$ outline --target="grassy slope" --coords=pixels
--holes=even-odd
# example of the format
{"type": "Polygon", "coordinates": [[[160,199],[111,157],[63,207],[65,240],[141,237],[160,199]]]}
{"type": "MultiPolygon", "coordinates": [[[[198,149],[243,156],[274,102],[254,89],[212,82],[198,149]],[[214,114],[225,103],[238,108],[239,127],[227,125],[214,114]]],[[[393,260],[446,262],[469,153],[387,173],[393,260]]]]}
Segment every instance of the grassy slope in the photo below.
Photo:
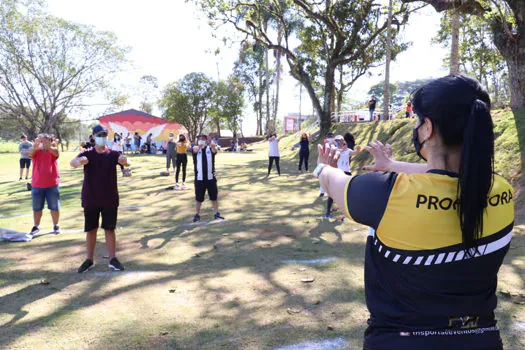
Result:
{"type": "MultiPolygon", "coordinates": [[[[412,143],[412,131],[415,121],[414,119],[400,119],[400,120],[376,122],[370,123],[345,123],[337,125],[333,128],[334,133],[343,135],[347,131],[352,133],[356,138],[356,143],[362,146],[367,145],[370,141],[379,140],[384,143],[390,143],[393,148],[395,158],[402,161],[417,162],[419,159],[414,150],[412,143]]],[[[493,113],[494,119],[496,139],[495,145],[496,149],[495,162],[496,171],[500,174],[509,179],[517,172],[519,171],[521,162],[516,128],[514,118],[512,112],[508,111],[498,111],[493,113]]],[[[359,173],[362,166],[371,162],[373,158],[366,152],[364,152],[354,158],[352,162],[352,168],[355,173],[359,173]]]]}

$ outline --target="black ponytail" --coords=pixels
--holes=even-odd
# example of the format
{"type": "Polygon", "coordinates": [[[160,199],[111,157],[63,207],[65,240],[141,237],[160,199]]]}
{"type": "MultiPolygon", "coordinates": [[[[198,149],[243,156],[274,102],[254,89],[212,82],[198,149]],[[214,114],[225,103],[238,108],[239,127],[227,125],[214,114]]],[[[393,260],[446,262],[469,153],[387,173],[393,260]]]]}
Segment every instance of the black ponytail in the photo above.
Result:
{"type": "Polygon", "coordinates": [[[461,146],[461,153],[457,195],[459,201],[458,212],[463,244],[466,250],[465,257],[471,257],[477,253],[476,242],[483,235],[483,218],[487,203],[487,199],[493,183],[494,155],[494,136],[492,119],[490,113],[490,99],[488,94],[475,79],[462,75],[452,75],[433,80],[415,92],[412,99],[413,110],[421,121],[428,117],[446,146],[461,146]]]}
{"type": "Polygon", "coordinates": [[[461,160],[458,187],[459,208],[458,209],[464,244],[467,249],[466,253],[468,257],[475,255],[477,249],[473,249],[477,239],[481,238],[483,231],[483,219],[484,211],[487,205],[487,199],[493,183],[494,153],[494,142],[493,125],[489,105],[479,99],[475,99],[472,104],[463,137],[463,141],[461,149],[461,160]]]}

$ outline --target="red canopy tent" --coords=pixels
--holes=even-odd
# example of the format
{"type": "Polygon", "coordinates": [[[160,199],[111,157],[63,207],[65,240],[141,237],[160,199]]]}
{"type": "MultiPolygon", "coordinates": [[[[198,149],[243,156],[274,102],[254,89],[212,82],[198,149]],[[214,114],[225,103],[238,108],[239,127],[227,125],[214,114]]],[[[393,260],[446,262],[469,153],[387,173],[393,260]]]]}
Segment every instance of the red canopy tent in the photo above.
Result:
{"type": "Polygon", "coordinates": [[[167,139],[171,131],[176,135],[183,134],[187,135],[188,132],[185,127],[177,123],[160,118],[138,110],[131,109],[125,111],[103,116],[99,118],[100,123],[108,128],[109,133],[108,138],[112,139],[115,132],[120,133],[125,137],[130,133],[132,135],[137,131],[142,138],[142,144],[146,141],[147,136],[151,133],[153,141],[161,142],[167,139]]]}

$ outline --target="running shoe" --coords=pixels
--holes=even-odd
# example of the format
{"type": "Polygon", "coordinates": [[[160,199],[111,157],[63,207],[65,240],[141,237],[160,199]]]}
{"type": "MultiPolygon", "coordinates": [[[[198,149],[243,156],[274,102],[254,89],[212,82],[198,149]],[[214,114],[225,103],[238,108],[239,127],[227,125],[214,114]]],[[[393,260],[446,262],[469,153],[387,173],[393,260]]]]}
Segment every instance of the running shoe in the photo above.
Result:
{"type": "Polygon", "coordinates": [[[33,226],[33,227],[30,232],[31,235],[34,235],[39,233],[40,231],[38,226],[33,226]]]}
{"type": "Polygon", "coordinates": [[[180,188],[180,186],[178,182],[176,182],[175,187],[176,189],[180,188]]]}
{"type": "Polygon", "coordinates": [[[108,267],[116,271],[121,271],[126,269],[124,267],[116,257],[113,257],[109,262],[108,267]]]}
{"type": "Polygon", "coordinates": [[[22,177],[20,177],[19,180],[20,182],[22,179],[22,177]]]}
{"type": "Polygon", "coordinates": [[[319,197],[323,197],[324,195],[324,193],[321,193],[320,192],[319,197]]]}
{"type": "Polygon", "coordinates": [[[94,267],[96,267],[95,266],[94,262],[90,259],[86,259],[78,269],[77,271],[78,273],[82,273],[86,272],[90,269],[94,267]]]}
{"type": "Polygon", "coordinates": [[[61,232],[59,225],[54,225],[53,228],[53,233],[56,235],[60,234],[61,232]]]}
{"type": "Polygon", "coordinates": [[[182,187],[186,187],[186,185],[184,181],[182,184],[182,187]]]}
{"type": "Polygon", "coordinates": [[[222,216],[221,215],[218,211],[214,216],[214,219],[218,220],[217,219],[223,220],[226,219],[222,216]]]}
{"type": "Polygon", "coordinates": [[[330,220],[330,216],[326,215],[322,217],[324,218],[322,219],[326,220],[330,220]]]}
{"type": "Polygon", "coordinates": [[[195,214],[195,215],[193,219],[193,223],[195,223],[199,221],[200,221],[201,218],[199,214],[195,214]]]}

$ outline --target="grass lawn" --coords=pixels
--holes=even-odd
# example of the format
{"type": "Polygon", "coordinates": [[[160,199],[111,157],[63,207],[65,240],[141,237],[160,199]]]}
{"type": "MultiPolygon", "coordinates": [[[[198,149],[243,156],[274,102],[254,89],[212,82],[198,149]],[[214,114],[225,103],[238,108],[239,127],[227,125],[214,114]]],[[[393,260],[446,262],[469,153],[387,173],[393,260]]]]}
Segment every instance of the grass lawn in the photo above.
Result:
{"type": "MultiPolygon", "coordinates": [[[[82,170],[70,168],[68,164],[74,153],[63,153],[60,160],[61,174],[61,236],[43,235],[28,243],[0,243],[0,348],[98,349],[161,348],[184,349],[250,349],[273,348],[309,341],[343,337],[351,350],[361,348],[368,313],[365,305],[363,274],[364,250],[367,228],[347,220],[343,223],[320,221],[326,198],[319,198],[317,180],[309,174],[298,174],[296,153],[284,152],[281,162],[283,176],[266,179],[267,144],[256,145],[255,152],[242,154],[220,153],[216,159],[221,212],[228,220],[214,225],[189,225],[194,214],[193,165],[191,159],[188,165],[188,191],[165,191],[174,182],[173,177],[158,176],[165,165],[165,158],[158,156],[131,156],[133,178],[119,178],[121,199],[117,235],[119,259],[127,266],[124,272],[109,272],[103,235],[99,232],[95,269],[81,275],[75,272],[85,257],[82,209],[80,205],[82,170]],[[329,258],[325,264],[310,265],[304,260],[329,258]],[[314,277],[313,283],[302,283],[304,277],[314,277]],[[286,260],[303,260],[286,264],[286,260]]],[[[525,288],[524,228],[520,225],[500,274],[500,299],[498,314],[506,349],[525,347],[525,306],[515,303],[525,288]]],[[[0,227],[26,231],[32,227],[31,199],[24,182],[18,182],[18,154],[0,154],[0,227]]],[[[210,202],[206,200],[201,215],[204,222],[213,217],[210,202]]],[[[52,228],[49,212],[45,210],[41,228],[46,233],[52,228]]],[[[282,150],[296,141],[283,139],[282,150]]],[[[310,159],[311,171],[316,160],[310,159]]]]}

